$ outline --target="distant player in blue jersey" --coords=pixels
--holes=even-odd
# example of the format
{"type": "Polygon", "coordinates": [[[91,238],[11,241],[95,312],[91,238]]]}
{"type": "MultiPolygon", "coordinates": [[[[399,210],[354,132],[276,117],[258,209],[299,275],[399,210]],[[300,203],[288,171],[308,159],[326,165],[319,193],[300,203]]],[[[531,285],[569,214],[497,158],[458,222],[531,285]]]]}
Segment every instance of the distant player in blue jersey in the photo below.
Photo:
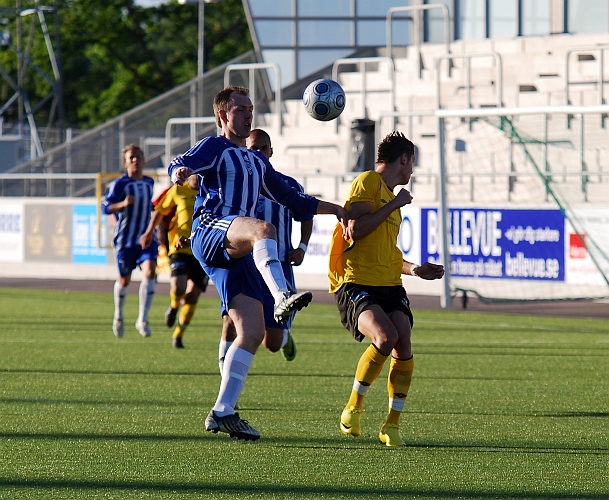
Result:
{"type": "MultiPolygon", "coordinates": [[[[281,263],[288,287],[293,291],[297,291],[292,266],[297,266],[302,263],[313,228],[313,214],[294,213],[287,208],[261,195],[259,198],[256,213],[258,219],[270,222],[275,226],[277,233],[278,257],[281,263]],[[297,248],[292,247],[292,220],[300,222],[300,242],[297,248]]],[[[262,343],[270,352],[278,352],[281,348],[284,358],[288,361],[292,361],[296,355],[296,345],[290,330],[294,315],[284,324],[280,324],[273,318],[272,298],[268,304],[264,304],[265,335],[262,343]]],[[[271,158],[273,151],[270,137],[264,130],[255,129],[250,132],[247,142],[248,148],[262,152],[267,158],[271,158]]],[[[224,310],[222,338],[219,347],[219,365],[222,373],[224,358],[227,351],[236,337],[236,333],[228,312],[224,310]]],[[[290,185],[303,192],[302,186],[292,178],[279,173],[290,185]]],[[[270,291],[262,281],[261,285],[265,294],[270,295],[270,291]]]]}
{"type": "Polygon", "coordinates": [[[274,299],[274,317],[280,323],[285,323],[294,312],[308,305],[312,297],[310,292],[292,293],[288,288],[278,256],[276,229],[272,224],[255,218],[256,209],[260,193],[298,212],[335,214],[339,219],[346,234],[348,221],[343,207],[308,196],[291,187],[274,169],[263,153],[246,149],[246,140],[250,133],[253,115],[253,106],[246,89],[241,87],[226,87],[214,97],[214,111],[221,136],[205,138],[184,154],[175,158],[167,168],[173,182],[181,184],[194,173],[198,175],[200,187],[193,217],[193,231],[190,241],[193,252],[219,292],[222,310],[227,310],[235,326],[237,337],[226,354],[221,385],[217,399],[205,422],[207,431],[228,433],[232,437],[249,440],[258,440],[261,434],[235,413],[234,408],[245,383],[255,353],[264,338],[263,293],[258,278],[261,274],[274,299]]]}
{"type": "Polygon", "coordinates": [[[155,238],[151,245],[144,250],[140,244],[140,238],[148,226],[153,208],[152,202],[154,182],[152,178],[143,175],[144,155],[139,146],[131,144],[124,148],[122,154],[125,173],[109,185],[102,201],[102,209],[105,214],[114,214],[117,221],[113,245],[118,266],[119,276],[114,286],[114,297],[115,309],[113,323],[113,332],[119,338],[124,335],[124,322],[123,309],[133,270],[139,265],[144,275],[139,288],[139,314],[135,325],[142,337],[149,337],[151,332],[148,322],[148,314],[155,291],[155,273],[158,250],[158,244],[155,238]]]}

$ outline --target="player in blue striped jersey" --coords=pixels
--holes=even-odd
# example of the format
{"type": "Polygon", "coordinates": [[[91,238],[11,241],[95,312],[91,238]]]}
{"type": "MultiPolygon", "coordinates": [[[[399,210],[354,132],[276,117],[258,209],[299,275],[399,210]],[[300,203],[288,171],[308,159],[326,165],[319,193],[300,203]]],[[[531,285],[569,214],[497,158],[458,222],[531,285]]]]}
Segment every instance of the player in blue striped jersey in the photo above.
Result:
{"type": "Polygon", "coordinates": [[[246,89],[241,87],[226,87],[214,97],[214,113],[222,134],[217,137],[207,137],[185,153],[172,160],[168,168],[172,181],[181,184],[193,173],[198,174],[200,187],[193,218],[193,231],[190,241],[193,252],[219,292],[222,310],[227,310],[235,326],[237,337],[225,356],[222,381],[217,400],[206,420],[206,430],[225,432],[234,437],[250,440],[257,440],[261,435],[233,411],[242,390],[255,353],[264,338],[263,292],[257,279],[260,272],[274,299],[274,315],[278,322],[285,322],[297,310],[308,305],[313,295],[309,292],[290,293],[278,258],[276,230],[272,224],[255,218],[255,211],[260,193],[296,211],[307,213],[325,213],[337,215],[346,234],[348,230],[346,212],[342,206],[308,196],[289,186],[277,173],[263,154],[246,148],[246,140],[250,133],[253,115],[253,106],[246,89]]]}
{"type": "MultiPolygon", "coordinates": [[[[256,218],[272,223],[277,231],[278,258],[281,263],[288,287],[295,292],[296,287],[292,265],[297,266],[302,263],[313,228],[313,215],[293,212],[287,208],[261,195],[256,210],[256,218]],[[300,222],[300,242],[297,248],[292,247],[292,220],[300,222]]],[[[264,308],[265,334],[263,344],[270,352],[278,352],[281,348],[284,358],[288,361],[292,361],[296,355],[296,345],[290,330],[294,315],[284,325],[275,321],[273,315],[273,308],[265,303],[264,308]]],[[[250,132],[247,142],[248,148],[262,152],[269,160],[273,153],[270,136],[263,129],[255,129],[250,132]]],[[[225,310],[223,314],[223,324],[222,337],[219,347],[219,364],[221,373],[226,353],[236,336],[233,324],[225,310]]],[[[294,179],[278,172],[286,182],[301,192],[305,192],[303,187],[294,179]]],[[[263,281],[261,285],[266,294],[271,294],[263,281]]]]}
{"type": "Polygon", "coordinates": [[[158,245],[156,238],[150,246],[143,250],[139,240],[146,230],[151,217],[154,180],[142,174],[145,162],[142,150],[136,144],[131,144],[123,149],[122,156],[125,173],[110,184],[102,200],[102,210],[106,215],[115,214],[116,224],[113,245],[120,275],[114,285],[114,297],[115,309],[113,323],[114,334],[120,338],[124,333],[124,321],[123,310],[133,270],[139,265],[144,275],[139,288],[139,313],[135,326],[143,337],[149,337],[151,333],[148,322],[148,314],[155,291],[156,264],[158,251],[158,245]]]}

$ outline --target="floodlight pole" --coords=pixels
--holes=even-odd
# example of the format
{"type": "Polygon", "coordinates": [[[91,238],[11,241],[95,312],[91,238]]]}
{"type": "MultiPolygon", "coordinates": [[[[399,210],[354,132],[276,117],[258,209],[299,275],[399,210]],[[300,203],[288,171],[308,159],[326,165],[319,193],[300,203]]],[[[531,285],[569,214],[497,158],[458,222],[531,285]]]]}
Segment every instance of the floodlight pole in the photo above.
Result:
{"type": "Polygon", "coordinates": [[[197,74],[200,78],[204,73],[204,30],[205,0],[199,0],[198,4],[198,72],[197,74]]]}
{"type": "Polygon", "coordinates": [[[194,3],[198,3],[198,67],[197,76],[201,77],[204,73],[204,67],[205,63],[204,56],[204,27],[205,7],[205,3],[219,3],[223,0],[178,0],[179,4],[194,3]]]}

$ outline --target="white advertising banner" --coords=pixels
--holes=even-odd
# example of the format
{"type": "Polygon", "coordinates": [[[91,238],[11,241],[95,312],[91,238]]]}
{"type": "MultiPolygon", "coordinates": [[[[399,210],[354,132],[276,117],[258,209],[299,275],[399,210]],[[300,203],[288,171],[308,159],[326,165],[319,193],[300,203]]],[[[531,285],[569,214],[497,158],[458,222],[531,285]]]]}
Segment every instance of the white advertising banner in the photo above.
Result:
{"type": "MultiPolygon", "coordinates": [[[[327,275],[329,248],[332,234],[337,223],[335,215],[316,215],[313,221],[313,229],[304,261],[300,266],[294,267],[295,274],[308,274],[327,275]]],[[[401,249],[405,260],[416,263],[420,263],[421,249],[421,208],[412,206],[402,207],[402,221],[398,241],[398,245],[401,249]]],[[[293,246],[297,247],[300,240],[300,224],[294,223],[292,238],[293,246]]]]}
{"type": "Polygon", "coordinates": [[[596,207],[587,207],[573,208],[579,225],[585,229],[584,233],[578,234],[566,219],[566,263],[567,283],[580,285],[606,285],[605,281],[596,264],[609,273],[607,257],[609,253],[609,207],[596,207]]]}
{"type": "Polygon", "coordinates": [[[23,262],[24,258],[23,227],[24,223],[23,208],[23,204],[0,204],[0,262],[23,262]]]}

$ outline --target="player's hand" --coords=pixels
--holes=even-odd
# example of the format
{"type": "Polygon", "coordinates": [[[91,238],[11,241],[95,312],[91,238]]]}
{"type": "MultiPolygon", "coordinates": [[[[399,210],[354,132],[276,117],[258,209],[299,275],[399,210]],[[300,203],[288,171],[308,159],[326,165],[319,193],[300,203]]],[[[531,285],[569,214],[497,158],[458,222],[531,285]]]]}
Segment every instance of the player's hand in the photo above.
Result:
{"type": "Polygon", "coordinates": [[[417,269],[417,275],[421,278],[426,280],[430,280],[441,279],[444,275],[444,268],[442,265],[426,262],[417,269]]]}
{"type": "Polygon", "coordinates": [[[142,249],[145,249],[149,247],[152,242],[153,238],[153,234],[151,231],[150,233],[146,232],[142,234],[139,240],[140,246],[141,244],[142,249]]]}
{"type": "Polygon", "coordinates": [[[413,199],[413,198],[411,194],[407,189],[402,188],[397,194],[395,198],[396,201],[399,205],[401,207],[411,203],[413,199]]]}
{"type": "Polygon", "coordinates": [[[347,211],[341,206],[337,204],[336,216],[342,227],[342,233],[344,239],[349,240],[350,238],[349,219],[349,215],[347,211]]]}
{"type": "Polygon", "coordinates": [[[175,245],[176,250],[190,248],[191,244],[190,239],[183,236],[180,236],[177,241],[175,245]]]}
{"type": "Polygon", "coordinates": [[[194,174],[193,170],[191,168],[183,167],[178,167],[173,171],[171,179],[173,183],[182,186],[190,176],[194,174]]]}
{"type": "Polygon", "coordinates": [[[305,255],[305,251],[300,248],[296,248],[296,249],[291,250],[289,254],[289,258],[291,265],[296,266],[298,266],[302,264],[305,255]]]}
{"type": "Polygon", "coordinates": [[[130,205],[134,204],[135,200],[135,197],[132,195],[127,195],[123,202],[123,208],[127,208],[130,205]]]}
{"type": "Polygon", "coordinates": [[[347,241],[353,242],[354,238],[354,232],[355,228],[354,228],[356,220],[357,219],[349,219],[348,224],[346,229],[347,230],[343,229],[343,238],[347,241]]]}

